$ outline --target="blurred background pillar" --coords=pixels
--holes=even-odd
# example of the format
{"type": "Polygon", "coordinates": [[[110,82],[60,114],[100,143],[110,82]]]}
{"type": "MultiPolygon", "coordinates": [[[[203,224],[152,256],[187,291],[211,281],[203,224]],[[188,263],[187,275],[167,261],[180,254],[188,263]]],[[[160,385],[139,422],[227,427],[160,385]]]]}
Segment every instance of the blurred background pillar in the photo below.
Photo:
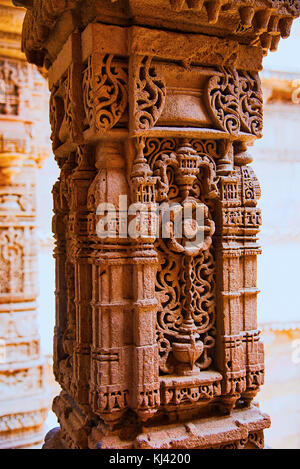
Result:
{"type": "Polygon", "coordinates": [[[300,23],[299,18],[294,24],[290,40],[281,42],[277,53],[266,58],[265,71],[261,74],[264,96],[264,137],[253,147],[254,165],[257,176],[262,182],[262,197],[260,203],[263,215],[263,226],[260,238],[263,250],[258,269],[258,283],[262,291],[258,301],[259,325],[263,332],[266,356],[266,374],[265,383],[259,398],[262,408],[271,416],[272,425],[265,435],[267,444],[273,448],[279,449],[300,448],[300,404],[299,400],[300,382],[300,300],[298,293],[300,254],[300,156],[299,139],[300,117],[300,63],[293,60],[300,45],[300,23]]]}
{"type": "Polygon", "coordinates": [[[38,445],[43,438],[43,428],[49,407],[49,397],[46,391],[44,362],[40,350],[40,340],[38,331],[37,312],[38,285],[37,278],[37,260],[38,248],[36,226],[36,178],[38,169],[49,154],[45,132],[46,127],[41,118],[47,119],[47,89],[46,82],[35,66],[28,65],[20,50],[21,28],[25,10],[13,7],[10,1],[0,0],[0,7],[0,248],[0,448],[23,448],[38,445]]]}

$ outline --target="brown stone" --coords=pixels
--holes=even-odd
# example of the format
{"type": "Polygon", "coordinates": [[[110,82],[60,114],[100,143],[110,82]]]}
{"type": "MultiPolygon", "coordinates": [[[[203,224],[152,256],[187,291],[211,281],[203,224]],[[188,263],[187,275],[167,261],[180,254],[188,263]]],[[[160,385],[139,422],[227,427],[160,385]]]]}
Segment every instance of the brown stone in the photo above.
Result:
{"type": "Polygon", "coordinates": [[[63,392],[54,400],[53,408],[59,420],[61,431],[47,437],[46,447],[75,448],[264,448],[263,430],[270,425],[269,419],[251,404],[264,380],[264,354],[257,323],[256,303],[258,292],[256,281],[257,239],[261,223],[261,214],[257,206],[261,193],[259,183],[251,166],[247,146],[262,136],[263,104],[259,75],[263,54],[277,45],[280,36],[287,37],[293,18],[300,14],[300,1],[204,1],[151,0],[67,2],[33,0],[24,23],[23,46],[29,60],[47,69],[51,91],[50,114],[54,154],[62,173],[54,188],[54,212],[53,227],[56,240],[56,323],[54,343],[54,372],[63,392]],[[149,225],[155,222],[157,204],[192,209],[192,218],[184,221],[182,235],[176,233],[177,213],[172,212],[167,225],[160,219],[159,228],[169,228],[169,237],[155,236],[149,225]],[[133,222],[132,204],[143,204],[135,238],[122,230],[133,222]],[[109,229],[101,238],[98,227],[106,226],[99,209],[103,203],[112,204],[107,208],[109,229]],[[188,235],[196,228],[203,236],[200,242],[188,243],[188,235]],[[202,225],[193,215],[202,212],[202,225]]]}

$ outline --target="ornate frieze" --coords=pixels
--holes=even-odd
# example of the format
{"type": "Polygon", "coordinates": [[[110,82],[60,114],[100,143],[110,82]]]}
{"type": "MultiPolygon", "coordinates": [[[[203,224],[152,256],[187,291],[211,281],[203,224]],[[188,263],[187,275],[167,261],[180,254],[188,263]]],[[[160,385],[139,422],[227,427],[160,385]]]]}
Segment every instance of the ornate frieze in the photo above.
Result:
{"type": "Polygon", "coordinates": [[[178,409],[182,406],[187,407],[191,407],[196,405],[205,406],[209,402],[215,399],[219,396],[221,396],[221,384],[222,376],[217,373],[202,372],[198,378],[185,378],[177,379],[173,376],[161,376],[161,405],[168,411],[178,409]]]}

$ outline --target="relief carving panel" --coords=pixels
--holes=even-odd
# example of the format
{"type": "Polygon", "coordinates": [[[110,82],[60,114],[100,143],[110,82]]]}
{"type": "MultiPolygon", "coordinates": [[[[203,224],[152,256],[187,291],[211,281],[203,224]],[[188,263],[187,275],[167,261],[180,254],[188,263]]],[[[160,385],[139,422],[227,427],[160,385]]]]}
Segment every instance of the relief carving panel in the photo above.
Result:
{"type": "Polygon", "coordinates": [[[223,68],[220,75],[216,75],[209,79],[207,85],[207,98],[208,108],[215,123],[222,130],[234,135],[242,131],[255,135],[257,137],[261,136],[263,121],[263,102],[259,79],[257,75],[255,76],[248,72],[233,71],[223,68]]]}

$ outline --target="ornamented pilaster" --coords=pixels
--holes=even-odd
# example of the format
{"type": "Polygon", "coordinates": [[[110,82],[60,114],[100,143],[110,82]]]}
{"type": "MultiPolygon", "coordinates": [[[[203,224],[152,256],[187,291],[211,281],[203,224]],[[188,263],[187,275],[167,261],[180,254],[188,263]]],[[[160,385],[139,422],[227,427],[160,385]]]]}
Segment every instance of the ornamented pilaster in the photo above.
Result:
{"type": "MultiPolygon", "coordinates": [[[[263,106],[259,75],[264,54],[276,48],[279,37],[287,37],[293,18],[300,14],[300,2],[211,0],[207,1],[137,1],[89,2],[89,7],[73,0],[63,7],[53,0],[45,6],[34,0],[24,22],[23,43],[28,59],[49,69],[53,149],[61,169],[61,177],[55,188],[55,217],[57,276],[57,322],[55,346],[55,373],[64,391],[53,402],[61,427],[61,444],[67,448],[201,448],[260,448],[264,447],[263,432],[270,424],[269,418],[251,404],[264,380],[263,350],[256,321],[256,261],[260,250],[257,241],[262,216],[257,206],[261,191],[246,149],[262,134],[263,106]],[[65,29],[64,41],[57,40],[54,32],[65,29]],[[184,211],[190,213],[186,219],[179,218],[184,211]],[[72,27],[66,19],[72,15],[72,27]]],[[[49,435],[45,447],[54,444],[49,435]]]]}
{"type": "MultiPolygon", "coordinates": [[[[6,13],[5,33],[1,35],[0,62],[0,345],[1,349],[0,372],[0,448],[20,448],[40,444],[43,438],[43,425],[48,414],[49,398],[46,394],[43,359],[40,352],[40,342],[37,324],[37,298],[38,294],[37,271],[37,256],[38,252],[36,232],[36,172],[43,159],[48,156],[47,145],[43,140],[44,130],[40,121],[47,92],[45,81],[35,67],[27,64],[17,49],[19,43],[14,44],[10,43],[14,31],[14,38],[18,37],[17,24],[22,25],[18,10],[1,3],[1,14],[6,13]],[[13,12],[16,23],[9,22],[13,12]]],[[[2,32],[2,15],[0,26],[2,32]]]]}

